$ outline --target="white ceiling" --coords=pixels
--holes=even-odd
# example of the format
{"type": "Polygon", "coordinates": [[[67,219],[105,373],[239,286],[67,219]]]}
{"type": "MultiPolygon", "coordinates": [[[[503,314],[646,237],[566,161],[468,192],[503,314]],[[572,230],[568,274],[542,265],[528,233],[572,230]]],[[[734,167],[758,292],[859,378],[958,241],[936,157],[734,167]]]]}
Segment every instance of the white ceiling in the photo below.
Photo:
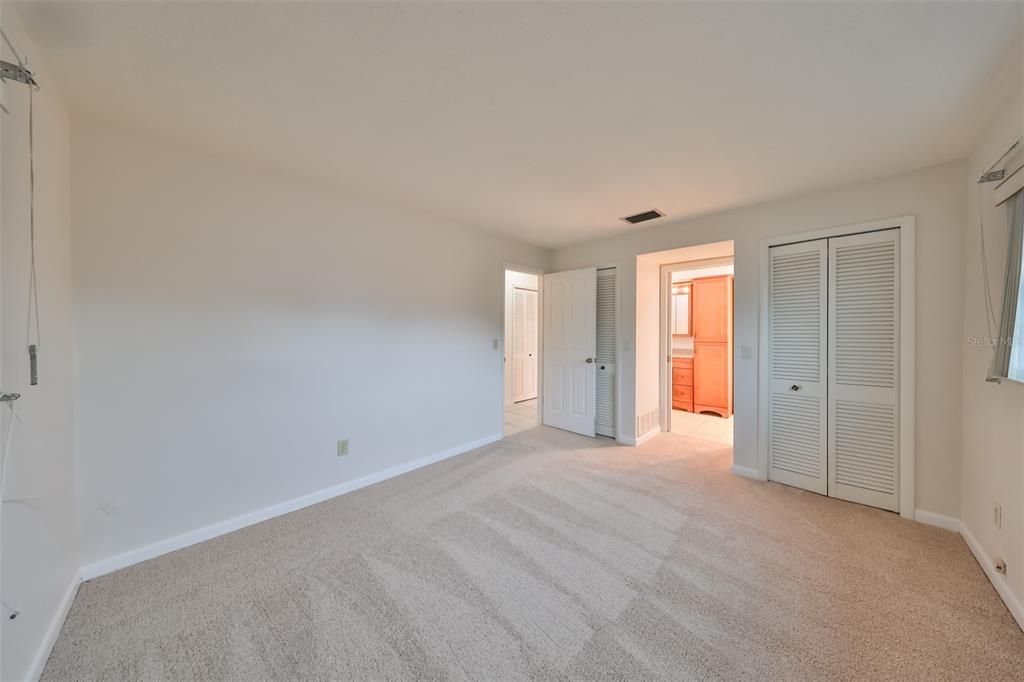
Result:
{"type": "Polygon", "coordinates": [[[20,5],[20,11],[73,110],[323,180],[365,196],[551,247],[637,229],[616,220],[623,215],[658,207],[674,219],[962,158],[992,110],[991,85],[1018,35],[1021,7],[1010,3],[663,3],[470,3],[40,2],[20,5]]]}

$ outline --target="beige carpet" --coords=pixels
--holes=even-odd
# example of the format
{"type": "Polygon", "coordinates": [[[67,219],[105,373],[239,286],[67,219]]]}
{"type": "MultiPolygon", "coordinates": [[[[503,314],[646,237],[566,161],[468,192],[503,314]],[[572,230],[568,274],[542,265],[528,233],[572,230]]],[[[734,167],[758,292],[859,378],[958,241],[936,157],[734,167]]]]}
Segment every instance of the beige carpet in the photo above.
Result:
{"type": "Polygon", "coordinates": [[[728,447],[667,433],[634,450],[537,426],[498,443],[393,480],[83,584],[46,668],[45,680],[555,679],[1021,679],[1024,675],[1024,637],[959,536],[886,513],[777,485],[749,481],[728,473],[728,447]]]}

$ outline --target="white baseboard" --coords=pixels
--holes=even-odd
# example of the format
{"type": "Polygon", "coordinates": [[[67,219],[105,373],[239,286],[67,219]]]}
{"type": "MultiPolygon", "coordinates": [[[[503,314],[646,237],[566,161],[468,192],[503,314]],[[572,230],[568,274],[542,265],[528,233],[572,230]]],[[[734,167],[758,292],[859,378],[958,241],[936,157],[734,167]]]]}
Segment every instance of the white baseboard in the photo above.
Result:
{"type": "Polygon", "coordinates": [[[178,535],[82,566],[81,580],[89,580],[115,571],[240,529],[333,498],[475,449],[502,439],[502,434],[496,433],[477,440],[417,459],[410,462],[261,509],[178,535]]]}
{"type": "Polygon", "coordinates": [[[658,428],[647,432],[639,437],[626,436],[624,435],[616,438],[617,442],[629,446],[636,446],[641,444],[661,433],[660,428],[658,428]]]}
{"type": "Polygon", "coordinates": [[[1024,630],[1024,607],[1018,598],[1014,595],[1006,581],[1004,576],[995,570],[992,558],[987,554],[973,535],[965,525],[961,523],[959,531],[971,551],[1021,629],[1024,630]]]}
{"type": "Polygon", "coordinates": [[[656,428],[647,432],[640,436],[635,439],[635,445],[639,445],[653,438],[661,433],[660,428],[656,428]]]}
{"type": "Polygon", "coordinates": [[[753,468],[737,465],[734,464],[731,468],[732,473],[744,477],[756,480],[762,480],[762,476],[758,470],[753,468]]]}
{"type": "Polygon", "coordinates": [[[916,509],[914,513],[914,520],[921,523],[945,529],[950,531],[959,533],[961,525],[959,519],[919,509],[916,509]]]}
{"type": "Polygon", "coordinates": [[[77,594],[81,581],[80,575],[76,574],[72,579],[65,593],[62,598],[33,660],[27,672],[26,679],[34,682],[38,681],[42,674],[53,647],[57,640],[64,623],[77,594]]]}

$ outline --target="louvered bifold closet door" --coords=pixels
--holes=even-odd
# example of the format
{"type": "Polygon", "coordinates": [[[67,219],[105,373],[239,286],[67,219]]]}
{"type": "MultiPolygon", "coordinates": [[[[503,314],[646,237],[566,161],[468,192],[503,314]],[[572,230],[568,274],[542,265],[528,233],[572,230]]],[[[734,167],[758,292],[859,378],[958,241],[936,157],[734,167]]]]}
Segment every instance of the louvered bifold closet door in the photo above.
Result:
{"type": "Polygon", "coordinates": [[[898,393],[899,359],[899,230],[887,230],[830,239],[829,313],[831,317],[829,375],[829,488],[831,496],[894,511],[899,511],[898,393]]]}
{"type": "Polygon", "coordinates": [[[597,368],[596,375],[596,433],[615,438],[616,410],[615,397],[616,375],[616,336],[617,332],[616,313],[616,268],[605,268],[597,270],[597,319],[596,324],[597,334],[596,357],[597,368]]]}
{"type": "Polygon", "coordinates": [[[826,311],[827,245],[825,239],[770,248],[770,261],[768,332],[770,341],[768,427],[769,479],[827,495],[826,362],[827,321],[826,311]]]}

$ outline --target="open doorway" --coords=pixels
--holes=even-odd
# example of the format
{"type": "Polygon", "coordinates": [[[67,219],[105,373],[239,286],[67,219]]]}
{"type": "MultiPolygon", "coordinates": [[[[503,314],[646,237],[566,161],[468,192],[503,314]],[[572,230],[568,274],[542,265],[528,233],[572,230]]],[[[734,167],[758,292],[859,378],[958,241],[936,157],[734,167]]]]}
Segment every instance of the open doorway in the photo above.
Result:
{"type": "Polygon", "coordinates": [[[671,432],[731,446],[733,437],[733,286],[734,268],[733,241],[723,241],[642,254],[637,257],[636,318],[636,442],[642,442],[660,432],[671,432]]]}
{"type": "Polygon", "coordinates": [[[541,277],[539,273],[513,269],[505,269],[504,317],[504,334],[503,401],[504,411],[503,432],[507,436],[539,425],[540,369],[540,311],[541,277]]]}
{"type": "Polygon", "coordinates": [[[734,259],[730,256],[669,264],[661,266],[662,347],[667,349],[662,368],[662,404],[671,417],[668,426],[671,432],[730,445],[733,441],[733,289],[734,259]]]}

